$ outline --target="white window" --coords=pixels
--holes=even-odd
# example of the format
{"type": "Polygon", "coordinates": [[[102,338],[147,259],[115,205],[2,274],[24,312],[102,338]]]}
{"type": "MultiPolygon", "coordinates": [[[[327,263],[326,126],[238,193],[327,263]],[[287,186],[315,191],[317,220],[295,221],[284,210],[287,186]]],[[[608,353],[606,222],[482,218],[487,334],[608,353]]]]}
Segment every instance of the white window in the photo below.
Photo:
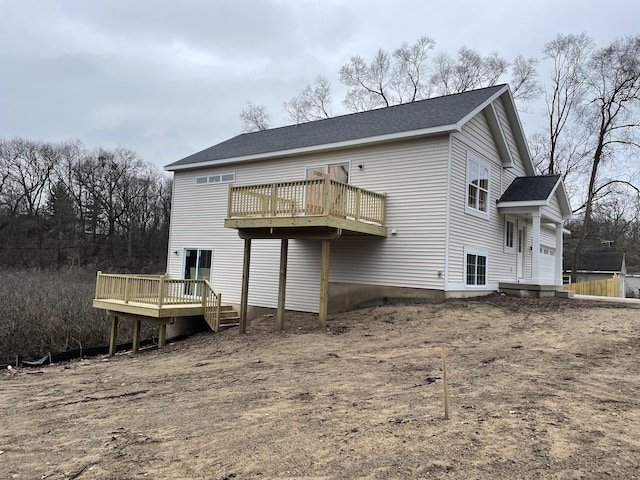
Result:
{"type": "Polygon", "coordinates": [[[488,256],[486,252],[480,249],[465,248],[464,252],[465,258],[465,284],[468,286],[487,286],[488,268],[488,256]]]}
{"type": "Polygon", "coordinates": [[[515,253],[515,221],[510,218],[505,218],[504,235],[504,253],[515,253]]]}
{"type": "Polygon", "coordinates": [[[206,176],[202,176],[196,177],[195,182],[197,185],[218,184],[232,183],[235,182],[235,173],[225,173],[223,174],[219,174],[206,176]]]}
{"type": "Polygon", "coordinates": [[[484,217],[488,217],[489,211],[489,184],[490,172],[489,165],[485,162],[476,157],[469,155],[467,159],[467,196],[466,211],[473,214],[480,215],[484,217]]]}

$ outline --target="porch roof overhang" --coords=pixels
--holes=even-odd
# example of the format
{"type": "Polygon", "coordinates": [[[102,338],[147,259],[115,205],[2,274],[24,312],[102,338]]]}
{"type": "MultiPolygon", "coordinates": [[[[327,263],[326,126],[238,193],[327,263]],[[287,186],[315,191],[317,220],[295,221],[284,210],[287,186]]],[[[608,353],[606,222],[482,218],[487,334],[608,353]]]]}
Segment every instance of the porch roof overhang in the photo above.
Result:
{"type": "Polygon", "coordinates": [[[558,226],[562,224],[565,218],[560,216],[555,215],[547,209],[543,208],[548,206],[547,204],[543,204],[530,202],[499,202],[497,205],[499,212],[503,214],[529,218],[536,216],[540,217],[542,223],[551,224],[558,226]]]}
{"type": "Polygon", "coordinates": [[[561,225],[564,220],[571,218],[572,214],[568,197],[560,174],[539,176],[521,177],[515,178],[496,203],[498,210],[502,213],[528,217],[539,216],[543,222],[557,225],[561,225]],[[552,211],[551,202],[554,195],[560,208],[559,212],[552,211]]]}

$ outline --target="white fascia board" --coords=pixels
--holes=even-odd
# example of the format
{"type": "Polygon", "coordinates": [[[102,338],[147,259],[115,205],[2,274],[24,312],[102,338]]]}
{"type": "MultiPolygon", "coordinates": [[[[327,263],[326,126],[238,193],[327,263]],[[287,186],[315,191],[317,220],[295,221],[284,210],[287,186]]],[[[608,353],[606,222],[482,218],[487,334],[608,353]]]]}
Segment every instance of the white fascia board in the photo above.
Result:
{"type": "Polygon", "coordinates": [[[531,157],[523,127],[522,126],[513,97],[508,89],[508,94],[506,94],[502,97],[506,113],[513,127],[513,132],[527,175],[531,176],[535,175],[535,171],[531,157]]]}
{"type": "Polygon", "coordinates": [[[165,171],[174,171],[241,163],[272,158],[299,155],[367,145],[372,144],[381,143],[432,135],[459,132],[458,124],[452,124],[435,127],[408,131],[338,142],[263,153],[238,157],[233,157],[208,161],[187,164],[174,166],[170,168],[164,167],[165,171]]]}
{"type": "Polygon", "coordinates": [[[558,181],[551,194],[552,195],[557,193],[563,219],[568,219],[572,217],[572,213],[570,205],[570,201],[567,194],[562,177],[559,177],[558,181]]]}
{"type": "Polygon", "coordinates": [[[492,103],[498,98],[506,92],[508,92],[508,86],[506,85],[482,103],[460,120],[456,125],[458,131],[461,131],[462,127],[479,113],[492,103]]]}
{"type": "Polygon", "coordinates": [[[501,125],[493,103],[489,104],[485,110],[489,127],[495,138],[498,150],[502,159],[502,164],[503,168],[508,168],[513,167],[514,163],[501,125]]]}
{"type": "Polygon", "coordinates": [[[500,202],[495,205],[499,208],[509,208],[530,207],[535,207],[548,206],[548,201],[544,200],[537,200],[535,201],[520,201],[500,202]]]}

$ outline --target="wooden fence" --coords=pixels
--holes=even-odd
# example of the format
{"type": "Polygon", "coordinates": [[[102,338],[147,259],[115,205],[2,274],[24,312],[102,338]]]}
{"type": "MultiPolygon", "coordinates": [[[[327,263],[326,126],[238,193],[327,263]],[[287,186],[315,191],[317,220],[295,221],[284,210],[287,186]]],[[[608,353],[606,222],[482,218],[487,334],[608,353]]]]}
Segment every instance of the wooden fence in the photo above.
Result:
{"type": "Polygon", "coordinates": [[[564,289],[582,295],[617,297],[622,297],[622,282],[620,276],[615,273],[611,278],[607,279],[576,283],[564,285],[564,289]]]}

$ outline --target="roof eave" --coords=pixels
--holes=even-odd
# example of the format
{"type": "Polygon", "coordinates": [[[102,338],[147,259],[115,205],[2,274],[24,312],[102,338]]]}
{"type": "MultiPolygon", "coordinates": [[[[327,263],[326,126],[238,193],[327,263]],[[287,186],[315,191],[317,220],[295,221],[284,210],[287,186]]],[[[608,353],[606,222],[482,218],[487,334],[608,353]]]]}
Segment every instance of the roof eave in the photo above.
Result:
{"type": "Polygon", "coordinates": [[[370,144],[389,142],[426,136],[459,132],[460,130],[459,124],[449,124],[430,128],[400,132],[391,134],[382,135],[326,144],[322,144],[298,148],[281,150],[237,157],[231,157],[194,163],[190,163],[181,165],[169,164],[164,167],[164,171],[177,171],[248,162],[273,158],[292,156],[362,146],[370,144]]]}
{"type": "Polygon", "coordinates": [[[502,201],[497,203],[497,208],[520,207],[537,207],[548,206],[547,200],[532,200],[528,201],[502,201]]]}
{"type": "Polygon", "coordinates": [[[505,86],[506,92],[503,91],[502,98],[506,113],[513,128],[513,134],[527,175],[532,176],[536,174],[531,157],[523,127],[522,126],[513,97],[508,86],[505,86]]]}

